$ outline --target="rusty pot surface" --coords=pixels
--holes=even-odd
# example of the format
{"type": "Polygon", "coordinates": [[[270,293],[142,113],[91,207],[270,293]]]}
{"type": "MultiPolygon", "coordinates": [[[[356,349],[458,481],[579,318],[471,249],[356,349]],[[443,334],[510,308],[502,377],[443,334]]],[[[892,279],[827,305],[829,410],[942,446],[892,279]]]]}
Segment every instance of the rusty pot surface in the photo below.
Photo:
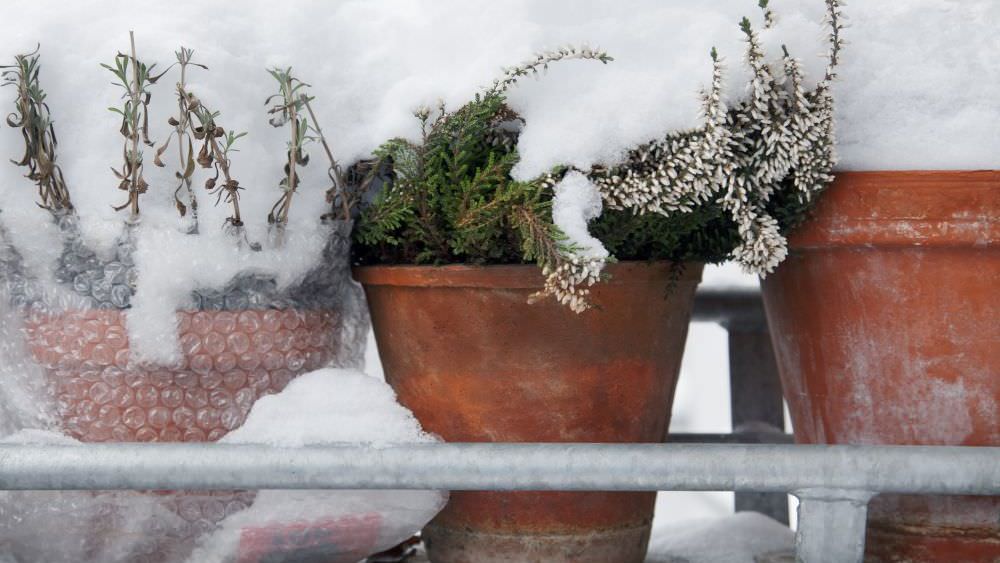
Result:
{"type": "MultiPolygon", "coordinates": [[[[662,442],[666,436],[670,410],[701,265],[689,265],[673,289],[669,289],[670,265],[663,263],[622,263],[609,266],[610,280],[592,288],[593,309],[578,315],[550,299],[529,305],[529,297],[544,286],[537,266],[380,266],[355,269],[355,278],[364,284],[386,378],[426,430],[454,442],[662,442]]],[[[436,562],[562,561],[585,562],[642,562],[646,552],[655,499],[655,493],[455,492],[445,510],[423,530],[430,558],[436,562]]]]}
{"type": "MultiPolygon", "coordinates": [[[[1000,249],[997,245],[1000,216],[1000,171],[976,172],[865,172],[840,174],[818,204],[813,218],[791,234],[789,258],[763,282],[765,306],[797,440],[805,443],[850,444],[1000,446],[1000,249]]],[[[869,505],[868,558],[873,561],[1000,562],[1000,498],[879,496],[869,505]]]]}

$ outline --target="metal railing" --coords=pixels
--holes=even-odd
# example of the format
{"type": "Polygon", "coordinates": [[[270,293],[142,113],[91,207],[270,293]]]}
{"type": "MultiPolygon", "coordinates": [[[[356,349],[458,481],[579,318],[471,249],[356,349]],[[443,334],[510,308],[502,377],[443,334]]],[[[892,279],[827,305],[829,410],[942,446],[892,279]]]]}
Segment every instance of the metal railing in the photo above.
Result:
{"type": "Polygon", "coordinates": [[[18,490],[135,489],[217,490],[236,489],[426,489],[449,490],[606,490],[613,491],[722,490],[791,493],[800,499],[796,544],[797,560],[809,562],[861,562],[864,550],[867,503],[876,493],[1000,495],[1000,448],[892,446],[825,446],[702,444],[529,444],[445,443],[383,447],[341,446],[286,448],[247,445],[118,443],[68,446],[0,445],[0,489],[18,490]]]}
{"type": "Polygon", "coordinates": [[[796,544],[797,560],[809,562],[859,562],[863,559],[868,501],[877,493],[1000,495],[1000,448],[891,446],[812,446],[787,444],[792,440],[783,430],[782,400],[759,294],[750,289],[737,291],[702,291],[697,296],[694,320],[718,322],[729,331],[733,433],[724,435],[674,434],[669,444],[434,444],[389,446],[333,446],[293,448],[212,444],[93,444],[74,446],[0,445],[0,490],[99,490],[359,489],[697,491],[735,490],[737,510],[754,509],[787,521],[787,493],[800,499],[796,544]]]}

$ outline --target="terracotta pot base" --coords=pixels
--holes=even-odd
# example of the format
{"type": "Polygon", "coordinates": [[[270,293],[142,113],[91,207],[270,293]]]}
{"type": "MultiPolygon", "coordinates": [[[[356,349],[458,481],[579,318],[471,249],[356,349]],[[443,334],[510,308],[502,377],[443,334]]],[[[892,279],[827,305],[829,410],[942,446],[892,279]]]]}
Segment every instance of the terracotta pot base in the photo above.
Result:
{"type": "Polygon", "coordinates": [[[627,563],[642,563],[645,559],[652,524],[648,523],[641,526],[567,534],[539,534],[523,533],[509,534],[489,533],[439,526],[432,524],[425,527],[422,534],[430,560],[436,563],[508,563],[515,560],[526,563],[542,563],[556,561],[571,561],[575,563],[605,563],[611,561],[627,563]]]}

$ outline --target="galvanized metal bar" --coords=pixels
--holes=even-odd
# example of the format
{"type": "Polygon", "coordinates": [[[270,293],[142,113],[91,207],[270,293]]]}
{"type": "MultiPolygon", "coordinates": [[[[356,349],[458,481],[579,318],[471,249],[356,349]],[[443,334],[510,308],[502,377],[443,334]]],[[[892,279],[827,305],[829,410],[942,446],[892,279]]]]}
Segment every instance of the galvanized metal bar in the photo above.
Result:
{"type": "Polygon", "coordinates": [[[808,489],[846,489],[901,493],[1000,495],[1000,448],[972,447],[629,444],[574,444],[448,443],[381,447],[336,445],[320,447],[282,448],[249,445],[116,443],[73,446],[33,445],[0,445],[0,489],[407,489],[490,490],[722,490],[783,492],[808,489]]]}
{"type": "MultiPolygon", "coordinates": [[[[734,432],[782,432],[784,427],[783,395],[760,292],[756,287],[735,289],[701,289],[696,296],[693,319],[718,323],[728,331],[731,421],[734,432]]],[[[787,495],[779,493],[742,492],[735,495],[735,511],[758,511],[786,524],[789,520],[787,495]]]]}
{"type": "Polygon", "coordinates": [[[793,444],[795,439],[791,434],[775,431],[735,431],[731,433],[670,433],[666,441],[674,443],[699,444],[793,444]]]}
{"type": "Polygon", "coordinates": [[[691,320],[701,322],[714,322],[724,325],[728,323],[736,323],[762,326],[766,325],[766,317],[759,288],[747,287],[743,288],[702,288],[697,291],[691,320]]]}
{"type": "MultiPolygon", "coordinates": [[[[783,395],[770,335],[765,324],[731,322],[724,325],[728,332],[729,354],[731,420],[734,431],[784,431],[783,395]]],[[[735,494],[735,511],[757,511],[785,524],[789,524],[788,498],[786,494],[776,493],[743,492],[735,494]]]]}
{"type": "Polygon", "coordinates": [[[865,549],[867,516],[867,506],[874,493],[867,491],[827,489],[809,489],[793,492],[800,500],[798,512],[798,525],[795,538],[796,552],[796,561],[800,563],[862,563],[865,549]]]}

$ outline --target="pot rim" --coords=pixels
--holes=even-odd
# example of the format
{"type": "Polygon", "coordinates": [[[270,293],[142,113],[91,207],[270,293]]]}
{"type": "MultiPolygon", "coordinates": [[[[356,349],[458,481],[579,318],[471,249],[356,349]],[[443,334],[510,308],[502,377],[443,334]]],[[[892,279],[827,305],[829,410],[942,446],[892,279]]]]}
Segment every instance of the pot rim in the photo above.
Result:
{"type": "MultiPolygon", "coordinates": [[[[487,265],[450,264],[441,266],[427,265],[374,265],[353,267],[354,279],[363,285],[372,286],[479,288],[525,289],[539,290],[544,288],[545,279],[539,267],[533,264],[487,265]]],[[[672,262],[664,260],[652,261],[626,261],[607,264],[604,271],[612,276],[600,283],[614,285],[660,282],[669,275],[672,262]]],[[[678,284],[696,284],[700,282],[704,264],[697,262],[684,262],[684,268],[678,280],[678,284]]]]}
{"type": "Polygon", "coordinates": [[[842,247],[869,248],[897,248],[932,247],[985,248],[994,247],[1000,235],[1000,170],[901,170],[897,171],[848,171],[835,173],[835,180],[828,189],[819,195],[817,204],[803,223],[791,231],[788,244],[793,251],[842,247]]]}

